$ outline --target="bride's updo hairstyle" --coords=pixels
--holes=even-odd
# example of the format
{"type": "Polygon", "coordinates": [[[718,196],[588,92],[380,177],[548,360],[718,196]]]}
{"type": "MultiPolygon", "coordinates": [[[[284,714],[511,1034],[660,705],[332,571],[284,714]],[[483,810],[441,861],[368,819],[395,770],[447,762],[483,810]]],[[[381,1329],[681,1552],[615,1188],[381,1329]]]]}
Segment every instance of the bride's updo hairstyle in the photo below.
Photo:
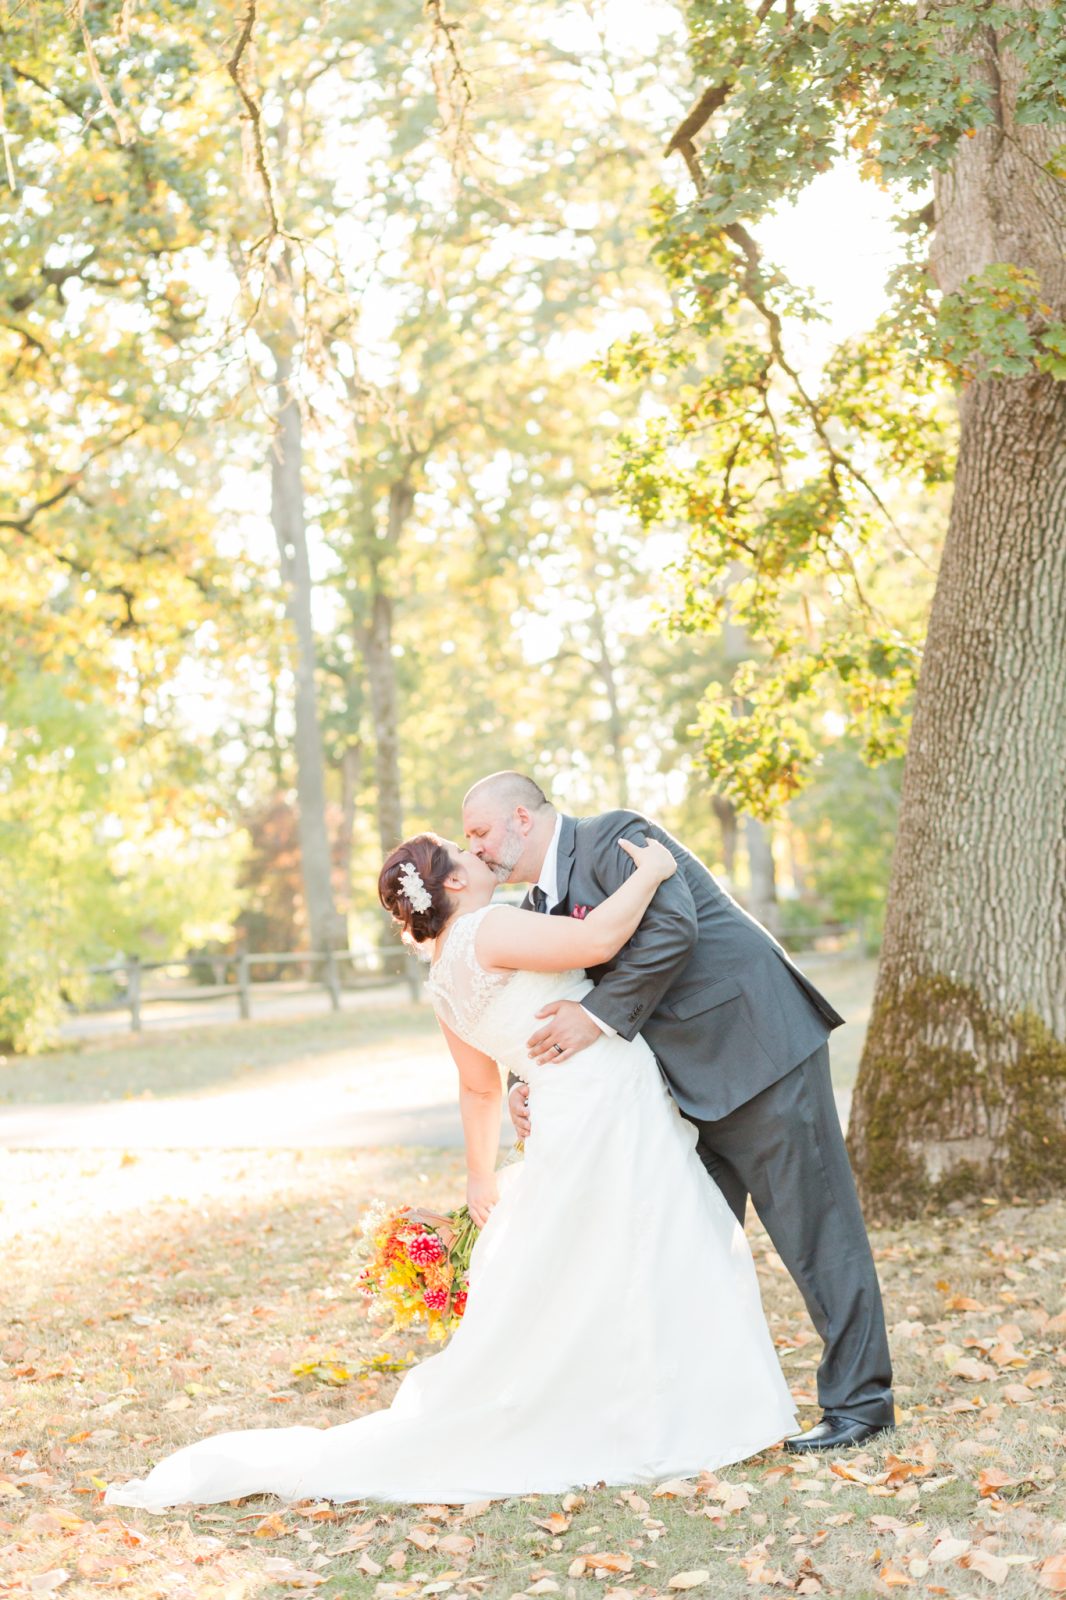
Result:
{"type": "Polygon", "coordinates": [[[379,874],[378,891],[381,903],[399,925],[404,940],[419,945],[436,938],[454,909],[443,885],[455,866],[444,841],[434,833],[422,833],[399,845],[387,857],[379,874]]]}

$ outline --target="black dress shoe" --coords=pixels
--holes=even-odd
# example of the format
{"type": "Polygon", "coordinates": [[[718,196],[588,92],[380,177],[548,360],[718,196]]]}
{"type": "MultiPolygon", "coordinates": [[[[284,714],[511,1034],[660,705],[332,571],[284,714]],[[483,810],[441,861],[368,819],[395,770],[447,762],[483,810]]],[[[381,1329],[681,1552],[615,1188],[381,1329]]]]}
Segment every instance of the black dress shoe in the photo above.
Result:
{"type": "Polygon", "coordinates": [[[888,1430],[893,1425],[888,1423],[871,1423],[836,1413],[826,1412],[820,1421],[805,1432],[785,1439],[783,1448],[794,1453],[809,1453],[836,1450],[860,1444],[888,1430]]]}

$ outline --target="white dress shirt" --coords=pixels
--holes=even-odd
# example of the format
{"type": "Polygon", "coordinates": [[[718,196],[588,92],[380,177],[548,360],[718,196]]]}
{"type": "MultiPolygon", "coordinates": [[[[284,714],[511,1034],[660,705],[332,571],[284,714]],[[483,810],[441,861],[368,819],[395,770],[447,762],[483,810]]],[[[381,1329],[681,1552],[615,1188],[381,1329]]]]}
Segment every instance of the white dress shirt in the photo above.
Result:
{"type": "MultiPolygon", "coordinates": [[[[546,852],[536,887],[540,888],[545,896],[545,913],[550,913],[559,902],[557,859],[563,817],[560,813],[557,817],[554,831],[546,852]]],[[[617,1032],[612,1026],[588,1010],[582,1007],[604,1034],[613,1037],[617,1032]]]]}

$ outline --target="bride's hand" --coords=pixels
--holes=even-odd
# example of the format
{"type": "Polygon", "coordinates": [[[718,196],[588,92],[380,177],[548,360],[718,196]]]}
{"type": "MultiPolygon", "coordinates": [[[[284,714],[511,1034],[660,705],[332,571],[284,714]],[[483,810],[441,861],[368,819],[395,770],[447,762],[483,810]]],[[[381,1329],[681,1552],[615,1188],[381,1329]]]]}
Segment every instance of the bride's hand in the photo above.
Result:
{"type": "Polygon", "coordinates": [[[639,846],[624,837],[618,840],[619,846],[632,858],[638,867],[649,868],[657,874],[659,881],[665,881],[677,871],[677,861],[668,848],[653,838],[649,838],[644,846],[639,846]]]}
{"type": "Polygon", "coordinates": [[[484,1226],[499,1197],[496,1177],[494,1173],[491,1177],[476,1179],[468,1176],[467,1185],[467,1206],[472,1217],[479,1229],[484,1226]]]}

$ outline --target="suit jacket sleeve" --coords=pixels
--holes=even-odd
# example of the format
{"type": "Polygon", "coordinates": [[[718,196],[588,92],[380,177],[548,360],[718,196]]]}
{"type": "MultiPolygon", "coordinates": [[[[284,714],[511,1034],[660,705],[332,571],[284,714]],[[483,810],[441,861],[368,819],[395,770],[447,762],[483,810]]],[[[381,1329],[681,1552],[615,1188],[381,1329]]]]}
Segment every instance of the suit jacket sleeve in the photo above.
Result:
{"type": "MultiPolygon", "coordinates": [[[[698,939],[698,922],[693,896],[681,869],[659,886],[635,934],[582,1002],[585,1010],[605,1021],[627,1040],[632,1040],[687,961],[698,939]]],[[[604,890],[605,895],[614,891],[635,869],[633,861],[616,844],[621,836],[641,843],[650,833],[669,845],[669,841],[653,826],[626,814],[606,814],[601,832],[581,842],[582,866],[604,890]]]]}

